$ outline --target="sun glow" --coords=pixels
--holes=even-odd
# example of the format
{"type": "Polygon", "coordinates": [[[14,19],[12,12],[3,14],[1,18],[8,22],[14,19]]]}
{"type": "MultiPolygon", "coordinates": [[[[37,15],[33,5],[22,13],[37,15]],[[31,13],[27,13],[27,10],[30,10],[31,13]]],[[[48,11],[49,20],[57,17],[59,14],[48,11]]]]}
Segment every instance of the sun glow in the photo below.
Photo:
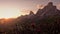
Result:
{"type": "Polygon", "coordinates": [[[20,11],[18,9],[14,8],[4,8],[6,9],[1,8],[0,11],[0,18],[7,18],[5,19],[11,18],[15,18],[19,16],[20,16],[20,11]]]}

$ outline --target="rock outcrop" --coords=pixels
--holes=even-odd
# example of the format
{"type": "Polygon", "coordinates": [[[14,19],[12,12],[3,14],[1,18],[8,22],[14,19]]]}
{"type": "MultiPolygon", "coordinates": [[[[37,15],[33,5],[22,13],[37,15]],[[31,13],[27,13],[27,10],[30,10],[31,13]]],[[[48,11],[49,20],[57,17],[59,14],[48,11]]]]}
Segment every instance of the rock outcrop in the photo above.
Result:
{"type": "Polygon", "coordinates": [[[49,16],[60,15],[60,10],[57,9],[56,6],[54,6],[52,2],[49,2],[43,9],[39,9],[36,14],[36,15],[43,16],[49,16]]]}

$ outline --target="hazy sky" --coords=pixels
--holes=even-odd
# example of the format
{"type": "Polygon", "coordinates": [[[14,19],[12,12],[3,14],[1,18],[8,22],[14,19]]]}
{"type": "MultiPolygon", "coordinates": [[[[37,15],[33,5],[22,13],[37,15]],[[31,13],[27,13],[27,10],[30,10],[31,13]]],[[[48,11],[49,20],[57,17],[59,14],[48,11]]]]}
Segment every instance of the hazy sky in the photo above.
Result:
{"type": "Polygon", "coordinates": [[[47,3],[51,1],[51,2],[55,3],[53,4],[56,5],[60,10],[60,0],[0,0],[0,17],[4,17],[4,15],[9,15],[5,17],[7,17],[19,16],[19,14],[20,12],[20,15],[23,14],[29,13],[29,10],[33,10],[34,12],[37,11],[38,8],[36,8],[40,5],[44,5],[43,6],[47,4],[47,3]],[[9,13],[6,13],[7,12],[9,13]],[[11,13],[13,14],[10,14],[11,13]],[[12,15],[13,16],[11,16],[11,15],[12,15]]]}

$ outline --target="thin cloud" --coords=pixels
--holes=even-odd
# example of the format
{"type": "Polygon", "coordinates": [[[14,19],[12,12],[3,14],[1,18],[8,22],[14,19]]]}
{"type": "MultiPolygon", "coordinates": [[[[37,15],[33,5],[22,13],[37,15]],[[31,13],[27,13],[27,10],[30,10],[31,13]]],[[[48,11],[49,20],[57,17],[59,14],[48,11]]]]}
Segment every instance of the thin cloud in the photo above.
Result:
{"type": "Polygon", "coordinates": [[[22,15],[26,15],[29,14],[30,10],[25,9],[24,8],[21,12],[22,15]]]}
{"type": "Polygon", "coordinates": [[[60,4],[55,5],[57,6],[57,9],[60,9],[60,4]]]}
{"type": "Polygon", "coordinates": [[[44,6],[45,5],[37,4],[37,7],[38,9],[42,9],[44,6]]]}

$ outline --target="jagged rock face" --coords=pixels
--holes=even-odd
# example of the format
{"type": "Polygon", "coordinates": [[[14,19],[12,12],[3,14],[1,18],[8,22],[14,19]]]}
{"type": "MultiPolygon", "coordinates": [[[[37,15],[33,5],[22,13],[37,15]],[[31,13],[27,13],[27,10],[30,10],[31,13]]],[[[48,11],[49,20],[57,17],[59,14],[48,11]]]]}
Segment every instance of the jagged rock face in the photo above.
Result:
{"type": "Polygon", "coordinates": [[[36,20],[43,19],[49,17],[55,17],[55,15],[56,15],[60,16],[60,10],[57,9],[56,6],[54,6],[52,2],[49,2],[43,9],[39,9],[35,15],[31,10],[30,13],[31,14],[23,16],[18,18],[20,22],[21,21],[22,21],[26,19],[32,20],[36,20]]]}
{"type": "Polygon", "coordinates": [[[54,6],[52,2],[49,2],[47,6],[46,5],[43,9],[39,9],[36,15],[45,16],[51,16],[56,15],[60,15],[60,10],[57,9],[56,6],[54,6]]]}
{"type": "Polygon", "coordinates": [[[37,13],[35,14],[38,16],[39,16],[43,13],[42,9],[39,9],[37,13]]]}
{"type": "Polygon", "coordinates": [[[31,10],[29,15],[34,15],[34,14],[31,10]]]}

